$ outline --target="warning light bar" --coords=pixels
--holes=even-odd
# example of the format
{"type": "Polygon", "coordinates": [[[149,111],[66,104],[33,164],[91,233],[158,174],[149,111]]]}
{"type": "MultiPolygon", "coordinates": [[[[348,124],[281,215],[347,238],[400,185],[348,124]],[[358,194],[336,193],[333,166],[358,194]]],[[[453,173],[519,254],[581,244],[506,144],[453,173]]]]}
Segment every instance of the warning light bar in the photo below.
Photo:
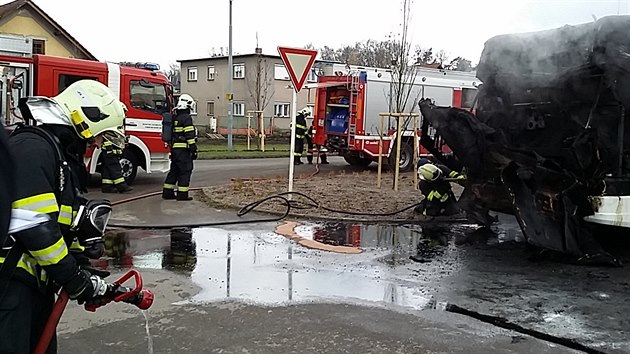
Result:
{"type": "Polygon", "coordinates": [[[151,70],[160,70],[160,68],[159,64],[155,63],[143,62],[135,62],[137,63],[129,62],[120,62],[119,65],[138,68],[140,69],[151,70]]]}

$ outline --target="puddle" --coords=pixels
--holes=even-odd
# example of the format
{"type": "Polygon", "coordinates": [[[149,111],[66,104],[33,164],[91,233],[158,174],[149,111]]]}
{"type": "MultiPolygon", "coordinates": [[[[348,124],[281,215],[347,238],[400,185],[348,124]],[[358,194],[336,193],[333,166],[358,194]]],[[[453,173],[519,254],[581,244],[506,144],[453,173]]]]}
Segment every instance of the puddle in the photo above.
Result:
{"type": "Polygon", "coordinates": [[[106,258],[100,266],[168,269],[186,274],[202,289],[191,301],[215,301],[229,298],[266,304],[316,301],[353,302],[375,302],[419,309],[425,308],[431,299],[426,283],[452,273],[458,266],[456,261],[438,262],[420,269],[417,262],[426,263],[451,252],[454,246],[452,235],[470,233],[476,229],[470,225],[454,225],[446,226],[432,225],[370,225],[351,223],[309,223],[295,227],[295,233],[301,237],[330,245],[360,247],[364,253],[343,255],[300,247],[295,241],[272,232],[210,228],[161,230],[134,230],[110,233],[106,237],[106,258]]]}
{"type": "Polygon", "coordinates": [[[268,305],[314,302],[347,303],[410,309],[437,308],[436,301],[448,301],[479,312],[509,319],[526,327],[562,336],[585,338],[587,343],[605,343],[613,335],[615,343],[623,348],[630,348],[625,338],[628,308],[626,299],[630,281],[624,269],[593,269],[553,263],[541,264],[529,261],[522,245],[524,241],[516,220],[500,220],[500,224],[490,230],[480,229],[472,225],[370,225],[351,223],[306,223],[295,228],[295,233],[303,238],[336,246],[360,247],[362,253],[343,254],[302,247],[293,239],[274,233],[275,223],[240,226],[225,229],[213,228],[162,230],[133,230],[108,234],[106,238],[106,257],[97,264],[104,268],[150,268],[165,269],[188,276],[202,290],[184,302],[210,302],[230,299],[268,305]]]}
{"type": "Polygon", "coordinates": [[[426,307],[429,299],[423,296],[415,284],[407,284],[396,276],[393,271],[363,255],[345,255],[340,258],[338,254],[306,249],[297,245],[281,236],[270,233],[261,235],[248,232],[233,232],[217,229],[200,229],[193,232],[198,249],[197,266],[191,276],[192,280],[204,289],[191,301],[208,301],[233,298],[267,304],[314,301],[358,301],[378,302],[419,309],[426,307]]]}

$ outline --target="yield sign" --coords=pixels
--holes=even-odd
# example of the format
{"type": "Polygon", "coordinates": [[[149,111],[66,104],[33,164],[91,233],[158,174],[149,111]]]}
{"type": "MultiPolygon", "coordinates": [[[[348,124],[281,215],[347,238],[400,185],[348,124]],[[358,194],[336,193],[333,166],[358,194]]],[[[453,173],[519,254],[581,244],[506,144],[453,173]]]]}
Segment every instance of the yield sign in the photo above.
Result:
{"type": "Polygon", "coordinates": [[[310,50],[284,47],[278,47],[278,51],[287,70],[296,92],[299,92],[307,78],[318,52],[314,50],[310,50]]]}

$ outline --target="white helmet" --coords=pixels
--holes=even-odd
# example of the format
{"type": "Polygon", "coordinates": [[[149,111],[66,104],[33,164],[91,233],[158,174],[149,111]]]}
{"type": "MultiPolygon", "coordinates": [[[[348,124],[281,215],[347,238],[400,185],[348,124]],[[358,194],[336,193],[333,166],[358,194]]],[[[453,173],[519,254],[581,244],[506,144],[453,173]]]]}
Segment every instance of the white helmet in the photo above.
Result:
{"type": "Polygon", "coordinates": [[[299,111],[298,112],[299,115],[304,115],[302,116],[307,117],[311,115],[311,111],[310,107],[305,107],[299,111]]]}
{"type": "Polygon", "coordinates": [[[72,126],[80,137],[85,140],[90,141],[99,134],[117,146],[124,147],[125,141],[124,121],[125,117],[125,107],[108,87],[96,80],[79,80],[69,86],[58,95],[52,98],[38,96],[26,98],[25,103],[33,117],[39,124],[55,124],[72,126]]]}
{"type": "Polygon", "coordinates": [[[175,107],[176,110],[182,110],[189,109],[194,112],[195,102],[194,100],[190,95],[186,94],[182,94],[179,98],[177,105],[175,107]]]}

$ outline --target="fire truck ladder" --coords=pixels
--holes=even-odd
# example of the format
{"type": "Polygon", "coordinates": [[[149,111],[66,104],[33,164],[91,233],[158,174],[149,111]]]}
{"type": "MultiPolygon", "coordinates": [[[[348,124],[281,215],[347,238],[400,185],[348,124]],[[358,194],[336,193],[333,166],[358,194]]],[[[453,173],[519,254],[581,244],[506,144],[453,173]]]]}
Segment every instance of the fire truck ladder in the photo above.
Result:
{"type": "Polygon", "coordinates": [[[349,108],[348,131],[348,145],[353,146],[355,142],[355,136],[357,132],[356,128],[357,124],[358,104],[359,91],[360,79],[358,74],[352,74],[349,78],[348,85],[348,89],[350,93],[349,102],[349,108]]]}

